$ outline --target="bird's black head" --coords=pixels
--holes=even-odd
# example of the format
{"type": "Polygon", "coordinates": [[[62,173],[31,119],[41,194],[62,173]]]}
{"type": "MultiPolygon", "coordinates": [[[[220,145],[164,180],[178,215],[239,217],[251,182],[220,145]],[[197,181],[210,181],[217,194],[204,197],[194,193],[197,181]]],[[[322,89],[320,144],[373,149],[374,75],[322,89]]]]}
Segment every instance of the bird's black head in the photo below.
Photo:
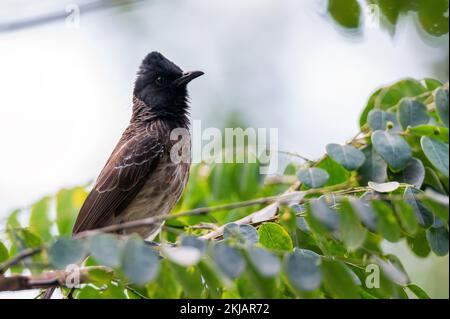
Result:
{"type": "Polygon", "coordinates": [[[157,52],[150,52],[144,59],[138,71],[134,89],[134,96],[145,103],[145,104],[155,116],[168,119],[185,115],[188,107],[187,103],[188,95],[186,86],[192,80],[204,74],[202,71],[183,72],[182,69],[166,58],[161,54],[157,52]]]}

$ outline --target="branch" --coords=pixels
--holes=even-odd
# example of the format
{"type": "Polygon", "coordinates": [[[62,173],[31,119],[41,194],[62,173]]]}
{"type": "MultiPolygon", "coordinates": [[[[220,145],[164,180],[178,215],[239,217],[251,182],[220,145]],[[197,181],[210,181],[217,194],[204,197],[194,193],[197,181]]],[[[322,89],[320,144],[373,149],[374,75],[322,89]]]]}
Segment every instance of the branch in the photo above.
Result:
{"type": "Polygon", "coordinates": [[[22,261],[22,260],[40,252],[43,248],[41,245],[40,247],[30,248],[24,250],[12,258],[6,261],[0,265],[0,276],[6,272],[6,270],[22,261]]]}
{"type": "MultiPolygon", "coordinates": [[[[234,222],[239,225],[248,224],[258,223],[269,220],[274,218],[278,211],[281,201],[277,201],[265,207],[234,222]]],[[[200,239],[207,240],[212,240],[223,235],[225,225],[224,225],[200,237],[200,239]]],[[[302,197],[299,201],[305,196],[307,192],[301,192],[295,191],[300,187],[300,183],[296,182],[293,186],[282,195],[285,197],[290,196],[296,193],[301,193],[302,197]]]]}
{"type": "MultiPolygon", "coordinates": [[[[127,229],[133,229],[151,225],[167,220],[188,216],[203,215],[216,211],[226,210],[264,204],[271,204],[276,203],[276,208],[280,204],[286,204],[297,203],[307,195],[317,193],[322,193],[322,190],[311,190],[305,192],[291,191],[278,196],[264,197],[246,201],[227,204],[209,207],[204,207],[186,211],[177,214],[161,215],[137,220],[120,224],[103,227],[78,233],[73,236],[75,238],[84,238],[102,233],[109,233],[127,229]]],[[[23,260],[41,251],[46,247],[44,246],[26,249],[7,261],[0,265],[0,276],[10,267],[17,264],[23,260]]],[[[258,223],[266,220],[263,218],[271,218],[269,211],[261,210],[259,215],[255,213],[247,217],[251,218],[250,223],[258,223]]]]}
{"type": "MultiPolygon", "coordinates": [[[[35,289],[43,289],[55,287],[67,287],[66,282],[69,276],[73,276],[73,272],[68,272],[61,270],[57,271],[53,271],[40,274],[27,276],[23,275],[14,275],[6,277],[0,275],[0,291],[15,291],[35,289]]],[[[112,273],[110,268],[102,266],[92,266],[90,267],[86,267],[79,270],[79,283],[86,283],[90,282],[89,272],[93,270],[100,269],[112,273]]]]}
{"type": "Polygon", "coordinates": [[[281,154],[282,154],[299,158],[304,161],[307,162],[314,163],[314,161],[306,157],[295,152],[293,152],[285,151],[281,150],[276,151],[281,154]]]}
{"type": "Polygon", "coordinates": [[[102,233],[107,233],[116,232],[127,229],[133,229],[152,225],[166,220],[175,219],[182,217],[191,216],[204,215],[216,211],[229,210],[257,205],[279,203],[289,203],[297,201],[308,193],[314,193],[312,192],[295,192],[291,191],[277,196],[264,197],[246,201],[227,204],[209,207],[204,207],[198,208],[175,214],[164,215],[160,215],[137,220],[115,225],[112,225],[92,230],[84,231],[74,235],[75,238],[82,238],[102,233]]]}
{"type": "MultiPolygon", "coordinates": [[[[60,10],[33,17],[11,22],[8,22],[0,24],[0,32],[6,32],[15,31],[23,29],[37,26],[57,21],[66,19],[71,13],[65,11],[65,9],[60,10]]],[[[83,4],[77,5],[81,13],[89,13],[101,10],[135,3],[145,1],[143,0],[96,0],[83,4]]]]}
{"type": "Polygon", "coordinates": [[[282,184],[293,185],[297,180],[296,176],[288,175],[275,176],[277,175],[273,176],[269,176],[264,180],[265,185],[271,185],[282,184]]]}

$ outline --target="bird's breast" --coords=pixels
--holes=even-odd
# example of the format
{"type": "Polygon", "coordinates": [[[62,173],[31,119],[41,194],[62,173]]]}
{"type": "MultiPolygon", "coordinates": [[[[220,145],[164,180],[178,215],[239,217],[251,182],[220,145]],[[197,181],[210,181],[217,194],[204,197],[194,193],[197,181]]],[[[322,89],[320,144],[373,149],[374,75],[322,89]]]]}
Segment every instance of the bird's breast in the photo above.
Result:
{"type": "MultiPolygon", "coordinates": [[[[118,216],[119,220],[115,221],[121,223],[134,220],[155,216],[168,214],[177,203],[181,196],[188,179],[190,163],[176,163],[172,162],[169,152],[164,152],[154,170],[149,176],[142,188],[137,195],[125,210],[118,216]]],[[[142,237],[147,237],[158,230],[162,223],[149,228],[136,230],[142,237]]]]}

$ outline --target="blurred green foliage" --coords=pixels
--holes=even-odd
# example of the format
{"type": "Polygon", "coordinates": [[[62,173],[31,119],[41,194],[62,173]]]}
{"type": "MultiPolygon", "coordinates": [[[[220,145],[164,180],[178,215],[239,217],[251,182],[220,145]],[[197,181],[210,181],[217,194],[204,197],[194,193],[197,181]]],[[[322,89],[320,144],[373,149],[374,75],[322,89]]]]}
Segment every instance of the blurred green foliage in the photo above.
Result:
{"type": "MultiPolygon", "coordinates": [[[[255,220],[247,217],[265,206],[260,202],[251,206],[245,205],[198,214],[190,210],[202,207],[210,207],[230,203],[244,203],[250,199],[281,195],[293,185],[269,181],[259,174],[259,164],[199,164],[192,167],[191,176],[181,201],[173,213],[189,211],[193,213],[167,220],[158,243],[150,245],[137,236],[126,237],[109,234],[100,234],[79,238],[70,238],[72,225],[88,191],[83,187],[60,190],[55,196],[46,196],[27,209],[12,211],[6,223],[6,237],[0,244],[0,270],[10,276],[30,272],[35,275],[83,262],[87,272],[84,284],[69,295],[74,298],[404,298],[414,295],[419,298],[429,297],[420,287],[411,283],[399,259],[383,252],[382,241],[397,242],[405,238],[413,253],[422,258],[432,254],[443,256],[448,254],[449,133],[448,128],[448,86],[431,79],[422,80],[406,79],[374,91],[360,117],[361,132],[346,145],[328,144],[324,157],[300,166],[291,165],[284,174],[297,181],[294,188],[299,190],[290,201],[281,200],[276,210],[267,210],[255,220]],[[380,268],[379,286],[373,287],[368,284],[373,266],[380,268]],[[14,257],[30,248],[40,248],[36,253],[15,263],[9,263],[14,257]],[[209,241],[199,238],[225,224],[223,233],[209,241]]],[[[68,297],[69,289],[62,287],[63,294],[68,297]]]]}
{"type": "Polygon", "coordinates": [[[389,30],[394,33],[397,25],[400,19],[410,13],[414,13],[422,29],[428,34],[435,37],[439,37],[448,34],[449,30],[449,17],[448,13],[449,7],[449,0],[366,0],[365,4],[366,8],[362,8],[360,2],[356,0],[328,0],[328,12],[335,22],[344,28],[349,29],[357,29],[361,27],[363,19],[362,12],[366,10],[377,19],[389,30]]]}

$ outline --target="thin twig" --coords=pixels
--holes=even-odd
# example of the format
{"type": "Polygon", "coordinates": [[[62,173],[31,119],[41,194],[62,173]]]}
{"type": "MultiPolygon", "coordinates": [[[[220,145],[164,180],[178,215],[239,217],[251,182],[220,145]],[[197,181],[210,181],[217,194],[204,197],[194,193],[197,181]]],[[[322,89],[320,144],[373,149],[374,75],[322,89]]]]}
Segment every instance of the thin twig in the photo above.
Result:
{"type": "Polygon", "coordinates": [[[109,233],[138,228],[153,225],[153,224],[172,219],[176,219],[181,217],[203,215],[216,211],[229,210],[246,207],[265,204],[270,204],[276,202],[288,202],[295,200],[295,196],[303,196],[302,192],[291,192],[276,196],[264,197],[246,201],[227,204],[209,207],[204,207],[198,208],[175,214],[164,215],[160,215],[137,220],[115,225],[112,225],[92,230],[84,231],[74,235],[75,238],[82,238],[101,233],[109,233]]]}
{"type": "Polygon", "coordinates": [[[281,150],[277,150],[278,153],[287,155],[300,158],[301,159],[307,162],[309,162],[313,163],[314,161],[306,157],[295,152],[285,151],[281,150]]]}
{"type": "Polygon", "coordinates": [[[138,291],[132,287],[128,285],[127,286],[126,284],[125,289],[129,291],[140,298],[141,299],[149,299],[149,298],[142,294],[138,291]]]}
{"type": "Polygon", "coordinates": [[[17,264],[23,260],[36,254],[40,252],[43,248],[41,245],[40,247],[30,248],[24,250],[12,258],[6,261],[0,265],[0,275],[4,274],[9,268],[17,264]]]}
{"type": "MultiPolygon", "coordinates": [[[[28,18],[23,19],[21,20],[8,22],[0,24],[0,32],[9,32],[37,26],[62,20],[68,18],[71,13],[66,11],[67,6],[59,10],[28,18]]],[[[78,9],[81,14],[89,13],[104,9],[107,9],[120,6],[128,5],[143,1],[145,0],[96,0],[83,4],[77,5],[78,9]]]]}
{"type": "MultiPolygon", "coordinates": [[[[234,222],[239,225],[257,223],[264,219],[266,220],[273,218],[277,214],[280,203],[279,201],[275,201],[275,202],[261,209],[234,222]]],[[[224,225],[198,238],[205,240],[212,240],[222,235],[225,227],[224,225]]],[[[282,196],[285,196],[297,192],[296,189],[298,189],[300,185],[300,182],[297,182],[289,188],[282,196]]]]}
{"type": "MultiPolygon", "coordinates": [[[[71,272],[67,272],[62,270],[47,272],[37,275],[32,275],[28,276],[24,275],[15,275],[4,277],[0,275],[0,291],[15,291],[35,289],[43,289],[59,287],[66,287],[66,280],[68,276],[73,275],[71,272]]],[[[90,282],[89,272],[96,269],[101,269],[109,272],[113,272],[110,268],[103,266],[93,266],[89,267],[86,267],[79,270],[80,278],[80,283],[85,283],[90,282]]]]}
{"type": "Polygon", "coordinates": [[[268,176],[264,181],[265,184],[267,185],[286,184],[290,185],[294,184],[297,180],[296,176],[290,175],[282,175],[280,176],[268,176]]]}

